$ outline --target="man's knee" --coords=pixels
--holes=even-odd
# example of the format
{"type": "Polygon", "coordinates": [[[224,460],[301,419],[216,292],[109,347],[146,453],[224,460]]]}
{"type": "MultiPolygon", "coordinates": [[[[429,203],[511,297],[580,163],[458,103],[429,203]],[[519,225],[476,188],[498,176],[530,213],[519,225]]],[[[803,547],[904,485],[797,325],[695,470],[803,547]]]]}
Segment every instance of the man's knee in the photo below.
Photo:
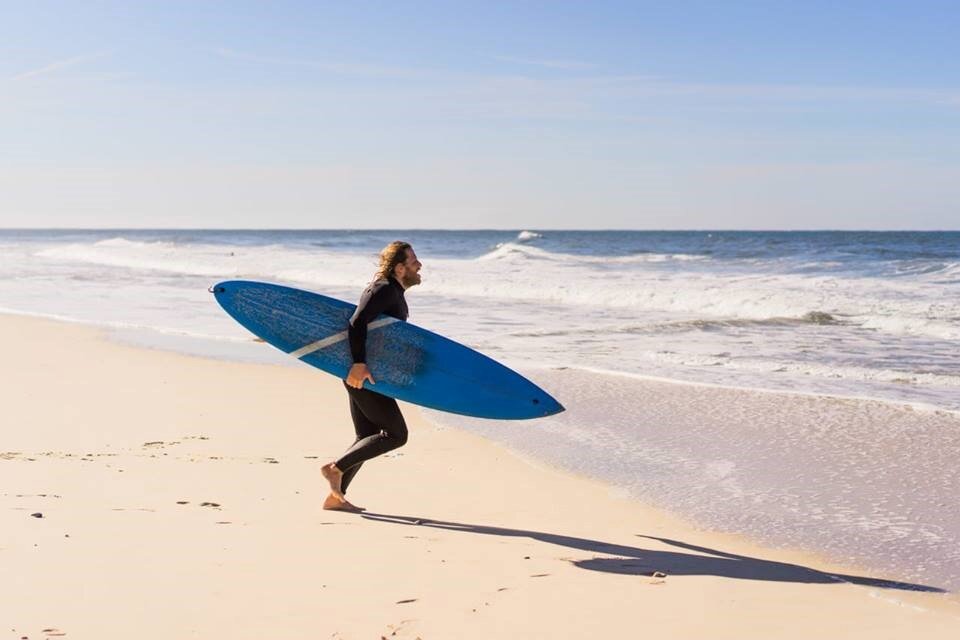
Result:
{"type": "Polygon", "coordinates": [[[391,448],[398,448],[403,446],[406,444],[408,437],[408,432],[404,423],[400,423],[392,426],[390,429],[385,429],[383,433],[387,436],[391,445],[391,448]]]}
{"type": "Polygon", "coordinates": [[[395,416],[393,416],[390,422],[390,427],[387,431],[388,434],[394,442],[394,446],[397,448],[404,446],[406,444],[408,437],[408,432],[406,423],[402,415],[398,410],[395,416]]]}
{"type": "Polygon", "coordinates": [[[380,434],[382,441],[386,446],[386,450],[390,450],[401,447],[407,442],[408,434],[405,424],[396,424],[381,429],[380,434]]]}

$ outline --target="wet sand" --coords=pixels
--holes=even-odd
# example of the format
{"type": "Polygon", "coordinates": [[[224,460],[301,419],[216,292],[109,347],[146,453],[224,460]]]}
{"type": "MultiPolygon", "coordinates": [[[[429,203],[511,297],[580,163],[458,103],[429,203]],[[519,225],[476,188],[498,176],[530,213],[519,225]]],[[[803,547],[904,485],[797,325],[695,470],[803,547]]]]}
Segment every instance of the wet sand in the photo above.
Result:
{"type": "Polygon", "coordinates": [[[960,415],[946,411],[875,400],[732,388],[580,371],[543,369],[529,372],[533,378],[563,399],[567,411],[519,430],[504,422],[486,421],[424,411],[430,421],[471,431],[547,463],[618,486],[642,502],[663,505],[706,528],[741,533],[767,546],[812,549],[842,563],[866,567],[883,575],[957,591],[960,587],[960,512],[952,507],[960,480],[960,415]]]}

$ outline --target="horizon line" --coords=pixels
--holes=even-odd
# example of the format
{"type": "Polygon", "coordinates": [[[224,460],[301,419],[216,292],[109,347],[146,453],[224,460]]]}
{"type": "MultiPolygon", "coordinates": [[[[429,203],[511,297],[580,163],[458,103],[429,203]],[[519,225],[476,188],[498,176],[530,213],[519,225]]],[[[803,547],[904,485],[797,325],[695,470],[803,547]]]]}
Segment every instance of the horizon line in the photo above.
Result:
{"type": "Polygon", "coordinates": [[[788,229],[768,228],[646,228],[621,227],[591,228],[557,227],[494,227],[478,228],[401,227],[194,227],[50,227],[0,227],[0,232],[9,231],[211,231],[246,232],[283,231],[343,231],[364,232],[379,231],[505,232],[536,231],[563,232],[605,232],[609,231],[664,232],[745,232],[770,233],[772,232],[805,233],[840,232],[853,233],[915,233],[960,232],[960,228],[953,229],[939,228],[795,228],[788,229]]]}

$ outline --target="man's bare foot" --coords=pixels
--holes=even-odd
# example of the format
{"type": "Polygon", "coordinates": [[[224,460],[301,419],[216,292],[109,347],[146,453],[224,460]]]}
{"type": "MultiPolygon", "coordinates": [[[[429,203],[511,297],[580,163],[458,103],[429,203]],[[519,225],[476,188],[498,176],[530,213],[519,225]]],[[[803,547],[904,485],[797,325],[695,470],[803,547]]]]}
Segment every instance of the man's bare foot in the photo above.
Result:
{"type": "Polygon", "coordinates": [[[324,500],[323,509],[328,510],[336,510],[352,512],[360,512],[364,510],[363,508],[354,505],[342,497],[338,497],[332,493],[324,500]]]}
{"type": "Polygon", "coordinates": [[[328,481],[332,495],[345,502],[341,488],[342,471],[337,468],[335,463],[331,462],[321,467],[321,472],[324,478],[328,481]]]}

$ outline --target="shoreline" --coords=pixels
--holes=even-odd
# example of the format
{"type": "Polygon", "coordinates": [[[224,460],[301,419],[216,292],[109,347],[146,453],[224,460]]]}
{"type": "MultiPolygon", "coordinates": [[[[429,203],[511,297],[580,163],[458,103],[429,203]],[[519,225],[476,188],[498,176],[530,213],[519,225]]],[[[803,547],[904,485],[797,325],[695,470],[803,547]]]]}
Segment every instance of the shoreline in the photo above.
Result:
{"type": "MultiPolygon", "coordinates": [[[[285,358],[293,367],[297,364],[286,354],[276,351],[276,357],[267,357],[260,359],[245,359],[240,356],[232,357],[221,350],[220,354],[191,350],[185,347],[179,348],[171,343],[178,340],[238,347],[251,346],[256,342],[252,339],[189,333],[174,329],[165,329],[143,325],[112,324],[78,319],[60,315],[0,308],[0,317],[27,318],[79,326],[104,333],[107,340],[130,347],[174,353],[192,357],[216,359],[228,362],[271,364],[282,364],[285,358]],[[121,336],[124,332],[146,336],[154,336],[153,340],[143,337],[139,339],[121,336]],[[161,342],[168,342],[165,347],[161,342]]],[[[510,367],[532,370],[552,371],[568,369],[599,375],[701,388],[780,395],[794,397],[871,402],[919,411],[960,417],[960,409],[952,409],[921,401],[907,400],[874,396],[749,386],[702,381],[568,364],[562,365],[531,363],[509,363],[510,367]]]]}
{"type": "Polygon", "coordinates": [[[2,527],[10,534],[0,553],[11,575],[0,611],[17,638],[55,629],[74,637],[141,635],[148,638],[200,636],[369,637],[568,637],[581,634],[669,633],[673,637],[808,637],[815,632],[874,638],[906,634],[951,638],[960,627],[960,605],[954,596],[905,590],[865,571],[837,565],[806,551],[764,548],[740,536],[707,531],[664,510],[626,498],[608,485],[534,462],[477,435],[430,425],[415,407],[404,405],[412,440],[402,449],[370,463],[357,478],[351,496],[371,511],[361,516],[319,510],[324,493],[318,465],[348,444],[349,418],[336,381],[305,368],[223,362],[119,345],[88,328],[45,320],[0,318],[5,353],[6,427],[0,466],[2,527]]]}

